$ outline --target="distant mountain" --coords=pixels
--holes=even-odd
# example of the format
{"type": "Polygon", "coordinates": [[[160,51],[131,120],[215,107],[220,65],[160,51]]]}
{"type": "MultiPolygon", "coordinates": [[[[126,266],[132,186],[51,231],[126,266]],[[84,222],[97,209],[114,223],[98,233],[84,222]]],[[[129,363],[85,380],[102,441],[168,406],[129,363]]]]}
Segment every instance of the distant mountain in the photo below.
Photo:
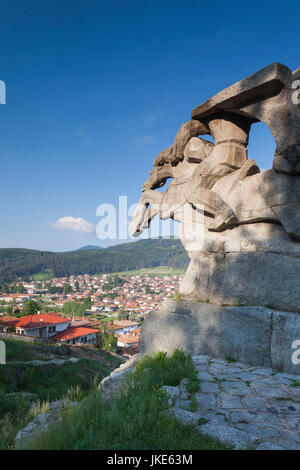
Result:
{"type": "Polygon", "coordinates": [[[92,245],[88,245],[84,246],[76,250],[76,251],[89,250],[103,250],[103,247],[92,245]]]}
{"type": "Polygon", "coordinates": [[[167,266],[184,269],[188,266],[188,257],[179,239],[161,239],[148,239],[125,243],[102,249],[83,249],[75,251],[65,252],[54,252],[15,248],[5,249],[0,249],[0,281],[7,282],[13,281],[19,278],[28,279],[35,275],[42,273],[50,273],[56,277],[62,277],[72,275],[106,273],[123,271],[160,266],[167,266]]]}

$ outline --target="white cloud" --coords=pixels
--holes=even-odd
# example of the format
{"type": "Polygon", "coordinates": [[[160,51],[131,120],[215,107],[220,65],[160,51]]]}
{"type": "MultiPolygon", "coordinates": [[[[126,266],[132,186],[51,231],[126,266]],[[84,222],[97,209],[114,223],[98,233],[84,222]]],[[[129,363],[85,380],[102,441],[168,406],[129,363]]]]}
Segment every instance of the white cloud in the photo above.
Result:
{"type": "Polygon", "coordinates": [[[91,233],[95,231],[95,227],[90,223],[84,219],[80,217],[76,218],[72,216],[64,216],[66,217],[61,217],[55,222],[50,224],[51,227],[60,230],[68,230],[75,231],[81,233],[91,233]]]}

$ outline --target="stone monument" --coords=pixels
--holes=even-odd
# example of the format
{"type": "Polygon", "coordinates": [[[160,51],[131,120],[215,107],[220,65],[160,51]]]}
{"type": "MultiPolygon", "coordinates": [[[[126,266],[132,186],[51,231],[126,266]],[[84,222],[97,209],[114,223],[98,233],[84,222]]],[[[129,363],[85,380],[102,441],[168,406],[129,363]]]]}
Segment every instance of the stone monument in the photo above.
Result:
{"type": "Polygon", "coordinates": [[[179,347],[193,354],[204,354],[220,357],[226,357],[300,374],[294,350],[300,342],[300,114],[297,85],[300,85],[300,68],[293,72],[283,64],[275,63],[227,88],[192,110],[191,120],[181,126],[172,145],[157,156],[148,179],[144,184],[141,198],[131,222],[131,233],[137,237],[149,225],[156,214],[162,219],[171,218],[180,223],[182,242],[191,260],[179,291],[180,300],[167,300],[145,320],[141,340],[141,353],[150,353],[160,350],[169,352],[179,347]],[[260,121],[266,123],[275,139],[276,147],[272,169],[261,172],[255,161],[247,156],[248,137],[251,125],[260,121]],[[169,178],[174,178],[165,193],[160,190],[169,178]],[[210,134],[214,142],[198,137],[210,134]]]}

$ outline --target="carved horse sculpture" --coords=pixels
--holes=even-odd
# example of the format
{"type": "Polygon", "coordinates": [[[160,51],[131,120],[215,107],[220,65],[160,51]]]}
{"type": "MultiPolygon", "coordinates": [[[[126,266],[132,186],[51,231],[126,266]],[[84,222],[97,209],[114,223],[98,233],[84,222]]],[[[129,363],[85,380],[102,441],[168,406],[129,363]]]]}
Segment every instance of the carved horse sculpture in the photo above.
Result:
{"type": "Polygon", "coordinates": [[[154,162],[154,167],[143,187],[143,192],[136,211],[131,222],[131,233],[136,236],[149,225],[154,216],[158,214],[161,219],[172,218],[182,223],[182,206],[189,204],[196,210],[202,210],[205,214],[204,223],[209,231],[223,231],[235,225],[267,221],[281,224],[290,236],[300,239],[300,118],[299,106],[292,103],[292,79],[299,77],[299,70],[293,73],[286,67],[279,64],[272,64],[256,74],[230,87],[193,110],[192,116],[196,118],[182,125],[172,146],[160,153],[154,162]],[[261,173],[254,160],[247,158],[248,137],[251,124],[260,120],[266,122],[273,134],[277,144],[274,160],[274,169],[261,173]],[[166,193],[154,190],[163,186],[168,178],[174,178],[166,193]],[[214,139],[214,144],[197,137],[209,133],[214,139]]]}

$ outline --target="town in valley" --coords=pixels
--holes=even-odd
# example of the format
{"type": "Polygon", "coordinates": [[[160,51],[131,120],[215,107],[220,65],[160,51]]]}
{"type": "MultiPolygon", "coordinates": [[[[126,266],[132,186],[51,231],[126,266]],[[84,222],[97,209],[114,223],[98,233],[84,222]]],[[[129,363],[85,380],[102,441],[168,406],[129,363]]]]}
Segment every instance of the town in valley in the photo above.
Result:
{"type": "Polygon", "coordinates": [[[153,309],[166,298],[176,298],[182,277],[181,273],[170,268],[156,268],[115,274],[83,275],[65,277],[42,280],[22,280],[6,285],[5,292],[0,293],[0,336],[13,338],[21,340],[33,340],[75,346],[82,346],[91,345],[129,357],[139,352],[139,340],[142,322],[153,309]]]}

